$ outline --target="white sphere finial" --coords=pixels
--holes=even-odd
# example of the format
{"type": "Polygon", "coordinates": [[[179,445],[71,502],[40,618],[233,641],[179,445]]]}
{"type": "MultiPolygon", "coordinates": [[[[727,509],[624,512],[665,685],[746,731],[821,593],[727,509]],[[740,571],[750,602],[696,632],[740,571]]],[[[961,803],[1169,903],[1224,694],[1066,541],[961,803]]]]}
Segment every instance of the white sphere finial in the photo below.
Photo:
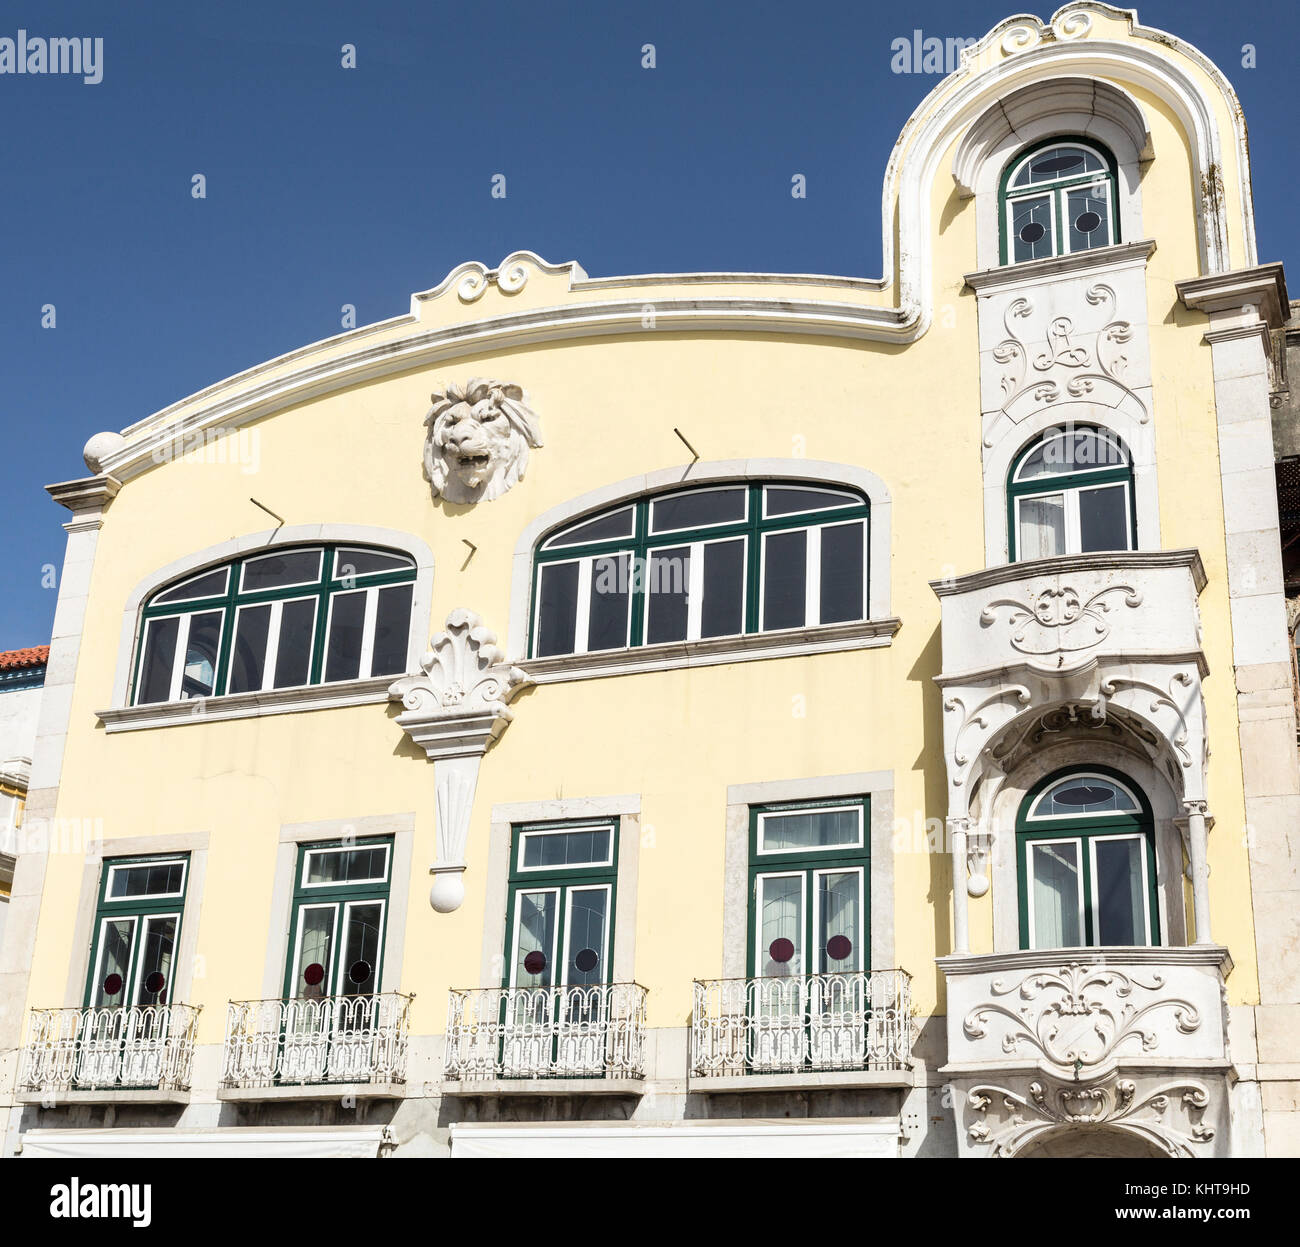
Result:
{"type": "Polygon", "coordinates": [[[113,431],[104,431],[95,434],[87,441],[83,449],[83,459],[88,469],[95,474],[101,473],[103,460],[118,450],[125,443],[125,439],[121,433],[113,431]]]}
{"type": "Polygon", "coordinates": [[[430,893],[430,903],[433,909],[440,913],[448,913],[457,909],[463,903],[465,891],[462,874],[457,871],[440,874],[432,886],[430,893]]]}

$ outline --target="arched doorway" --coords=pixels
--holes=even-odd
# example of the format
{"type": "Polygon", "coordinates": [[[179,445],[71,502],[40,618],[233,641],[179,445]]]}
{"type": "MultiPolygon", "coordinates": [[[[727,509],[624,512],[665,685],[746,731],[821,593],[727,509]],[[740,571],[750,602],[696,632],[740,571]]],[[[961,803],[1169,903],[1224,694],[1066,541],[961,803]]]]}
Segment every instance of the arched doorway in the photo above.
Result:
{"type": "Polygon", "coordinates": [[[1170,1158],[1168,1153],[1150,1141],[1121,1130],[1106,1127],[1070,1126],[1048,1131],[1037,1136],[1014,1155],[1018,1158],[1080,1159],[1103,1158],[1142,1159],[1170,1158]]]}

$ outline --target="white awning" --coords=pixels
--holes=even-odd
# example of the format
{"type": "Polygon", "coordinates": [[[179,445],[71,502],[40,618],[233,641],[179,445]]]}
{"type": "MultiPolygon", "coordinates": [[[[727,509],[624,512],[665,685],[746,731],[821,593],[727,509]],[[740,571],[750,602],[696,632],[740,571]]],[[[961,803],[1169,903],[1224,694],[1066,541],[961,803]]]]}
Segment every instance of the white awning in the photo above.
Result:
{"type": "Polygon", "coordinates": [[[22,1134],[21,1156],[39,1158],[92,1159],[143,1158],[277,1158],[376,1157],[385,1140],[386,1126],[358,1127],[313,1127],[285,1128],[241,1127],[194,1129],[175,1128],[71,1129],[33,1129],[22,1134]]]}
{"type": "Polygon", "coordinates": [[[451,1158],[742,1158],[897,1158],[899,1151],[900,1128],[898,1118],[879,1119],[718,1120],[647,1124],[586,1122],[540,1125],[513,1123],[458,1123],[450,1126],[451,1158]]]}

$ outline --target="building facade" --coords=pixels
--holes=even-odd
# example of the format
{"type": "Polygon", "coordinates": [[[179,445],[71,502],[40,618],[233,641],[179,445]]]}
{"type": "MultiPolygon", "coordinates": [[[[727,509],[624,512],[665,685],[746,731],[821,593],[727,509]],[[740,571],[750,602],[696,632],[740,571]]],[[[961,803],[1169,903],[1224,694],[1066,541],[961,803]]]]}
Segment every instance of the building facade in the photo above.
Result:
{"type": "Polygon", "coordinates": [[[19,860],[0,975],[8,1154],[529,1155],[1215,1156],[1300,1153],[1292,1044],[1300,1009],[1296,919],[1300,775],[1269,401],[1280,386],[1270,340],[1289,314],[1282,266],[1257,259],[1244,118],[1225,76],[1189,44],[1101,3],[994,28],[917,106],[884,172],[884,279],[722,273],[597,279],[526,252],[457,268],[400,316],[270,360],[86,447],[89,476],[48,487],[72,515],[27,811],[48,825],[47,850],[19,860]]]}
{"type": "Polygon", "coordinates": [[[49,646],[38,646],[0,652],[0,944],[2,948],[16,861],[21,848],[23,818],[35,739],[41,694],[49,652],[49,646]]]}

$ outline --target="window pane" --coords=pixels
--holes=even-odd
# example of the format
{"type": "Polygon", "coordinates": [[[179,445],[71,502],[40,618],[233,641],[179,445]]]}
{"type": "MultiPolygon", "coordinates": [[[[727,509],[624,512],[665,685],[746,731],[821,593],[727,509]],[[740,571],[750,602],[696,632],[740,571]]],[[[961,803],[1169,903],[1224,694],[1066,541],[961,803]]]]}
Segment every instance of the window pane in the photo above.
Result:
{"type": "Polygon", "coordinates": [[[332,611],[326,655],[325,681],[355,679],[359,676],[364,623],[366,592],[358,591],[336,595],[332,600],[332,611]]]}
{"type": "Polygon", "coordinates": [[[347,548],[336,551],[334,574],[336,579],[413,569],[414,563],[408,556],[354,548],[347,548]]]}
{"type": "Polygon", "coordinates": [[[1104,179],[1098,183],[1069,190],[1066,194],[1066,211],[1069,224],[1068,245],[1070,252],[1076,252],[1108,245],[1110,241],[1110,204],[1109,183],[1104,179]]]}
{"type": "Polygon", "coordinates": [[[1017,482],[1053,476],[1127,466],[1130,460],[1119,438],[1090,428],[1082,428],[1061,433],[1045,439],[1023,459],[1015,475],[1017,482]]]}
{"type": "Polygon", "coordinates": [[[569,891],[566,980],[571,985],[587,985],[603,983],[605,979],[605,952],[609,897],[609,889],[605,887],[593,888],[575,888],[569,891]]]}
{"type": "Polygon", "coordinates": [[[552,964],[555,942],[557,893],[553,891],[519,892],[516,896],[516,926],[514,984],[520,987],[550,986],[554,981],[554,968],[552,964]]]}
{"type": "Polygon", "coordinates": [[[863,505],[863,500],[855,495],[835,491],[787,487],[770,487],[764,490],[764,514],[768,517],[863,505]]]}
{"type": "Polygon", "coordinates": [[[1097,907],[1095,916],[1096,942],[1101,946],[1144,945],[1148,943],[1144,916],[1143,893],[1146,882],[1142,861],[1142,843],[1137,837],[1095,840],[1092,844],[1097,907]]]}
{"type": "Polygon", "coordinates": [[[256,591],[297,584],[319,581],[322,555],[321,550],[307,550],[267,555],[250,560],[243,565],[241,591],[256,591]]]}
{"type": "Polygon", "coordinates": [[[1126,502],[1127,486],[1121,484],[1112,486],[1079,490],[1081,552],[1127,550],[1130,546],[1126,502]]]}
{"type": "Polygon", "coordinates": [[[818,940],[816,973],[845,973],[861,969],[861,951],[858,946],[861,923],[862,872],[854,871],[819,872],[815,877],[818,894],[818,940]]]}
{"type": "Polygon", "coordinates": [[[308,683],[310,676],[310,664],[313,647],[317,605],[316,599],[300,599],[283,603],[273,685],[277,688],[291,687],[308,683]]]}
{"type": "Polygon", "coordinates": [[[140,676],[137,703],[165,702],[169,699],[180,620],[179,616],[149,621],[147,630],[145,649],[140,676]]]}
{"type": "Polygon", "coordinates": [[[646,592],[648,604],[647,643],[671,642],[686,639],[688,626],[688,593],[690,578],[690,547],[684,546],[652,552],[649,558],[646,592]]]}
{"type": "Polygon", "coordinates": [[[522,857],[521,864],[524,869],[547,867],[568,867],[598,864],[608,864],[611,860],[612,830],[607,827],[576,829],[559,832],[521,832],[522,857]]]}
{"type": "Polygon", "coordinates": [[[1067,778],[1055,784],[1039,798],[1030,816],[1034,818],[1057,815],[1079,816],[1121,812],[1137,812],[1139,808],[1128,793],[1116,784],[1100,776],[1088,775],[1067,778]]]}
{"type": "Polygon", "coordinates": [[[825,624],[864,618],[864,561],[863,557],[864,525],[859,522],[853,524],[826,526],[821,531],[820,622],[825,624]]]}
{"type": "Polygon", "coordinates": [[[223,595],[228,587],[229,567],[224,567],[187,580],[155,598],[154,603],[166,603],[186,601],[223,595]]]}
{"type": "Polygon", "coordinates": [[[413,586],[407,584],[379,590],[370,675],[401,674],[406,670],[413,586]]]}
{"type": "Polygon", "coordinates": [[[381,881],[386,878],[387,848],[383,844],[352,849],[330,850],[313,850],[306,853],[305,884],[326,884],[381,881]]]}
{"type": "Polygon", "coordinates": [[[242,608],[238,614],[227,692],[238,693],[261,689],[263,680],[271,609],[269,604],[242,608]]]}
{"type": "Polygon", "coordinates": [[[766,630],[804,626],[806,619],[807,540],[805,531],[769,533],[764,537],[764,579],[762,628],[766,630]]]}
{"type": "Polygon", "coordinates": [[[1063,493],[1018,499],[1019,524],[1016,556],[1019,561],[1051,557],[1065,552],[1065,501],[1063,493]]]}
{"type": "Polygon", "coordinates": [[[1008,210],[1010,221],[1013,261],[1018,262],[1054,255],[1054,244],[1052,234],[1051,200],[1048,196],[1011,200],[1008,210]]]}
{"type": "Polygon", "coordinates": [[[176,915],[146,917],[144,924],[142,958],[135,990],[135,1003],[142,1005],[158,1005],[167,1003],[171,986],[177,919],[176,915]]]}
{"type": "Polygon", "coordinates": [[[756,964],[761,977],[802,975],[804,971],[803,939],[804,935],[803,894],[804,876],[800,875],[758,876],[757,884],[758,892],[757,898],[759,934],[756,964]]]}
{"type": "Polygon", "coordinates": [[[293,990],[295,997],[317,999],[331,994],[330,970],[337,910],[335,906],[303,907],[299,909],[299,945],[293,990]]]}
{"type": "Polygon", "coordinates": [[[650,531],[654,533],[695,528],[708,525],[743,521],[746,513],[747,490],[741,487],[698,491],[656,500],[651,505],[650,531]]]}
{"type": "Polygon", "coordinates": [[[91,999],[92,1007],[115,1007],[124,1005],[127,999],[126,992],[132,956],[136,918],[107,919],[101,923],[99,958],[96,981],[93,985],[91,999]]]}
{"type": "Polygon", "coordinates": [[[341,980],[338,987],[338,995],[357,995],[370,994],[377,990],[377,974],[382,934],[383,905],[376,901],[345,905],[345,926],[343,952],[341,963],[341,980]]]}
{"type": "Polygon", "coordinates": [[[181,698],[211,695],[215,686],[215,677],[224,611],[215,611],[191,616],[181,688],[181,698]]]}
{"type": "Polygon", "coordinates": [[[781,852],[842,846],[856,847],[862,844],[862,821],[860,807],[843,809],[819,810],[801,810],[784,813],[760,814],[760,849],[765,852],[781,852]]]}
{"type": "Polygon", "coordinates": [[[1056,146],[1034,156],[1019,170],[1012,184],[1018,187],[1039,184],[1056,180],[1077,177],[1087,173],[1104,171],[1105,165],[1095,153],[1071,146],[1056,146]]]}
{"type": "Polygon", "coordinates": [[[114,865],[110,867],[109,879],[105,894],[107,899],[116,900],[138,897],[179,895],[183,886],[185,863],[181,861],[149,862],[134,865],[114,865]]]}
{"type": "Polygon", "coordinates": [[[539,573],[539,598],[535,652],[540,657],[558,654],[569,654],[574,651],[576,628],[579,563],[544,564],[539,573]]]}
{"type": "Polygon", "coordinates": [[[1081,881],[1077,841],[1031,844],[1032,888],[1029,902],[1033,912],[1034,948],[1078,947],[1083,943],[1079,920],[1081,881]]]}
{"type": "Polygon", "coordinates": [[[631,537],[633,533],[634,517],[634,508],[629,506],[607,515],[581,522],[557,534],[546,541],[544,549],[572,546],[601,541],[631,537]]]}
{"type": "Polygon", "coordinates": [[[592,563],[587,646],[588,651],[606,650],[626,647],[628,643],[628,626],[631,590],[631,554],[621,553],[616,555],[596,558],[592,563]]]}
{"type": "Polygon", "coordinates": [[[703,548],[703,592],[701,626],[701,637],[710,637],[740,634],[744,629],[745,540],[742,538],[730,541],[709,543],[703,548]]]}

